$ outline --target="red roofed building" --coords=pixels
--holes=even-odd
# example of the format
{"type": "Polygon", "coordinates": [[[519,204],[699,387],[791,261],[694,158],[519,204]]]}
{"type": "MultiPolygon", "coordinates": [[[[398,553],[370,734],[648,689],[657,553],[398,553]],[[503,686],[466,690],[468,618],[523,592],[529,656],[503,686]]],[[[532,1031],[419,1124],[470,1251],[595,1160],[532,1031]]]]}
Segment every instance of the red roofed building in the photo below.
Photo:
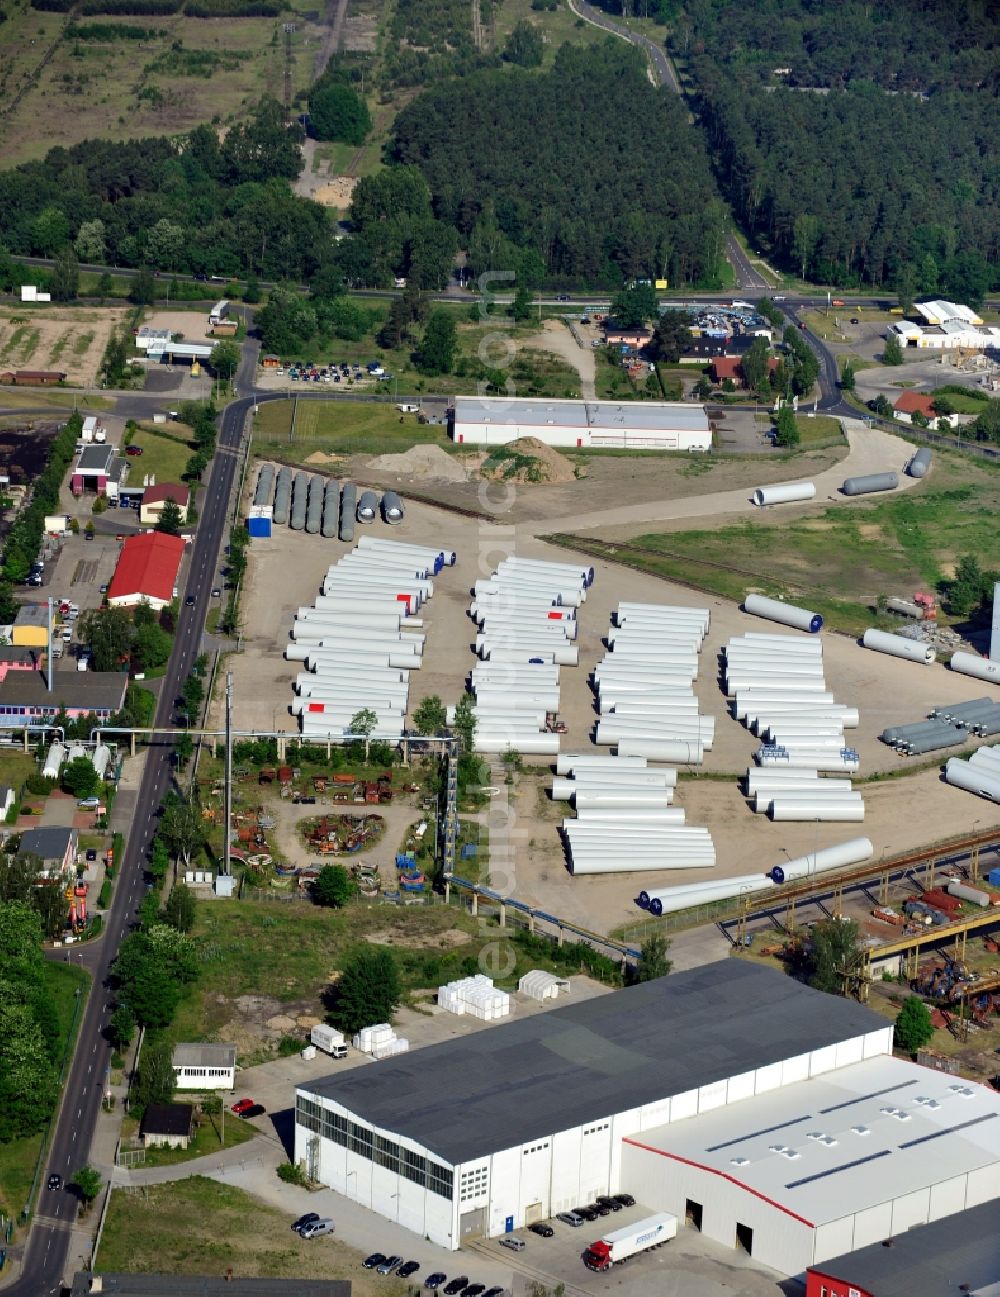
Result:
{"type": "MultiPolygon", "coordinates": [[[[735,356],[720,356],[712,359],[710,368],[713,382],[720,385],[727,379],[731,380],[737,388],[745,386],[745,382],[741,357],[735,356]]],[[[779,362],[777,357],[770,356],[768,360],[769,373],[773,374],[779,362]]]]}
{"type": "Polygon", "coordinates": [[[116,569],[108,590],[107,599],[110,606],[133,607],[143,601],[158,611],[173,600],[181,559],[186,545],[182,538],[155,532],[151,532],[128,538],[123,544],[116,569]]]}
{"type": "Polygon", "coordinates": [[[896,401],[893,407],[895,417],[904,422],[910,423],[914,413],[920,413],[925,416],[930,423],[935,422],[937,415],[933,405],[933,397],[908,390],[902,393],[896,401]]]}
{"type": "Polygon", "coordinates": [[[185,485],[171,483],[149,485],[144,489],[140,510],[140,522],[147,526],[154,526],[159,522],[166,500],[172,500],[180,507],[182,520],[186,522],[189,500],[189,490],[185,485]]]}

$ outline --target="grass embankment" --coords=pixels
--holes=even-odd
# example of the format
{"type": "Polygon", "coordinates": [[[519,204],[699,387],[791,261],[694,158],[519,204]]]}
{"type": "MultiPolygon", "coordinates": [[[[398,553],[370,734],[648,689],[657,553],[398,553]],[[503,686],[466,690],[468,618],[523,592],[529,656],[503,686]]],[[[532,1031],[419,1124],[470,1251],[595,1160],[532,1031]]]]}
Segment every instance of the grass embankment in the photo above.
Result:
{"type": "Polygon", "coordinates": [[[414,414],[401,415],[392,404],[341,401],[297,401],[293,400],[262,403],[254,424],[255,449],[264,456],[271,453],[283,459],[300,463],[315,454],[372,454],[403,452],[418,444],[434,444],[448,450],[453,447],[443,426],[419,424],[414,414]]]}
{"type": "Polygon", "coordinates": [[[984,568],[1000,567],[1000,531],[995,524],[1000,506],[1000,473],[991,466],[967,463],[958,456],[937,453],[933,477],[926,487],[867,503],[831,506],[818,515],[788,519],[778,526],[749,522],[708,530],[644,534],[626,543],[568,535],[555,536],[555,542],[622,563],[629,567],[740,602],[749,589],[802,602],[822,613],[830,627],[857,634],[874,623],[873,608],[879,595],[906,594],[925,586],[933,588],[951,575],[956,559],[974,553],[984,568]]]}
{"type": "MultiPolygon", "coordinates": [[[[40,1151],[47,1132],[43,1131],[31,1137],[0,1144],[0,1210],[15,1220],[27,1203],[40,1151]]],[[[60,1064],[67,1048],[77,1011],[77,991],[83,996],[90,981],[90,975],[78,966],[47,961],[44,966],[46,991],[58,1017],[60,1037],[60,1064]]]]}
{"type": "Polygon", "coordinates": [[[362,1255],[332,1235],[304,1242],[289,1230],[291,1217],[234,1186],[220,1184],[200,1175],[182,1181],[146,1187],[138,1194],[116,1190],[112,1195],[98,1258],[101,1272],[200,1274],[223,1274],[231,1267],[235,1278],[256,1277],[314,1279],[350,1279],[355,1297],[369,1297],[376,1293],[389,1297],[399,1297],[408,1290],[402,1281],[375,1276],[361,1267],[362,1255]]]}

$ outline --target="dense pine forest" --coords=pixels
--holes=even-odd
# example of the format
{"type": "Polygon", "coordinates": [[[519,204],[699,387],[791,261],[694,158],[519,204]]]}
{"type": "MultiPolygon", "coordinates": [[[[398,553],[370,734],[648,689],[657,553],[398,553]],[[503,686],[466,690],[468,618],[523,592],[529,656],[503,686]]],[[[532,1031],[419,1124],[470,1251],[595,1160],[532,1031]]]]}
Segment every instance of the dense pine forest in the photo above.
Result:
{"type": "Polygon", "coordinates": [[[833,4],[804,0],[759,0],[738,6],[720,0],[689,0],[676,8],[666,43],[684,72],[708,142],[720,188],[749,239],[787,272],[844,286],[890,286],[911,293],[942,293],[975,303],[1000,282],[1000,166],[995,141],[1000,135],[1000,15],[990,0],[917,0],[903,5],[854,0],[833,4]]]}
{"type": "Polygon", "coordinates": [[[485,71],[429,89],[397,118],[393,160],[418,165],[429,185],[437,218],[455,226],[476,270],[515,270],[526,251],[537,257],[549,282],[611,285],[633,276],[665,275],[672,283],[714,284],[722,255],[724,217],[700,134],[689,126],[686,107],[677,97],[650,85],[641,55],[612,39],[590,50],[563,45],[550,72],[485,71]]]}

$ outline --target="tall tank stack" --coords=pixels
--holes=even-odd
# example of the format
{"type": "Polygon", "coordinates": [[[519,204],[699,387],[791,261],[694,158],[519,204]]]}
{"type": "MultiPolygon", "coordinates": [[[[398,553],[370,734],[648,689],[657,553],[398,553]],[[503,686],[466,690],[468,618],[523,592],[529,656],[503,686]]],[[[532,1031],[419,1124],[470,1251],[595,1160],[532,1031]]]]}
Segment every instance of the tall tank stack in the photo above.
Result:
{"type": "Polygon", "coordinates": [[[708,609],[666,605],[623,603],[617,607],[607,638],[608,651],[593,671],[599,714],[594,741],[599,746],[614,746],[619,756],[640,756],[651,760],[701,765],[714,740],[714,718],[700,714],[692,686],[698,671],[698,658],[711,621],[708,609]]]}
{"type": "Polygon", "coordinates": [[[963,744],[975,737],[989,737],[1000,733],[1000,703],[987,696],[964,703],[941,704],[933,708],[929,719],[911,724],[886,728],[880,736],[883,741],[904,755],[920,755],[963,744]]]}
{"type": "Polygon", "coordinates": [[[305,527],[308,503],[309,477],[305,472],[297,472],[294,476],[292,485],[291,510],[289,521],[289,525],[292,530],[302,531],[305,527]]]}
{"type": "Polygon", "coordinates": [[[341,737],[350,732],[350,723],[359,711],[371,710],[377,719],[371,738],[396,743],[402,738],[409,695],[409,672],[420,667],[425,641],[419,609],[433,593],[433,575],[456,560],[454,553],[373,537],[363,537],[358,546],[330,567],[313,606],[298,608],[284,656],[306,667],[295,679],[291,712],[300,718],[302,734],[316,738],[341,737]]]}
{"type": "Polygon", "coordinates": [[[1000,802],[1000,745],[981,748],[968,759],[950,758],[945,768],[945,779],[947,783],[995,802],[1000,802]]]}
{"type": "Polygon", "coordinates": [[[766,872],[665,888],[644,890],[639,893],[636,904],[656,917],[701,905],[730,900],[735,897],[768,891],[781,884],[794,882],[833,870],[863,863],[873,857],[874,847],[868,838],[857,838],[819,850],[799,858],[783,861],[766,872]]]}
{"type": "Polygon", "coordinates": [[[714,844],[707,828],[686,825],[684,808],[672,806],[677,780],[676,768],[648,766],[645,756],[622,757],[584,754],[560,754],[551,793],[554,801],[572,802],[577,816],[561,821],[570,868],[574,875],[679,869],[710,868],[716,864],[714,844]]]}
{"type": "Polygon", "coordinates": [[[337,537],[346,542],[353,542],[356,523],[372,523],[380,516],[389,525],[399,524],[405,516],[404,504],[396,491],[388,491],[380,498],[377,492],[369,490],[359,493],[355,484],[345,483],[342,491],[338,483],[322,475],[311,475],[282,467],[276,471],[273,464],[263,464],[259,472],[251,505],[252,511],[271,508],[272,523],[331,539],[337,537]]]}
{"type": "Polygon", "coordinates": [[[724,690],[733,700],[734,716],[763,741],[755,756],[756,766],[747,771],[747,795],[757,813],[769,814],[775,821],[802,821],[861,822],[865,816],[863,800],[848,778],[820,779],[822,772],[848,776],[859,770],[859,752],[848,746],[844,731],[860,723],[857,709],[837,703],[825,683],[822,639],[750,632],[727,642],[724,649],[724,690]]]}
{"type": "Polygon", "coordinates": [[[475,643],[477,659],[469,677],[478,721],[474,749],[482,755],[501,754],[511,749],[525,755],[553,755],[559,752],[560,738],[548,728],[559,709],[561,667],[578,665],[576,612],[585,600],[595,572],[589,565],[554,563],[515,557],[504,559],[489,579],[476,581],[469,613],[478,628],[475,643]]]}

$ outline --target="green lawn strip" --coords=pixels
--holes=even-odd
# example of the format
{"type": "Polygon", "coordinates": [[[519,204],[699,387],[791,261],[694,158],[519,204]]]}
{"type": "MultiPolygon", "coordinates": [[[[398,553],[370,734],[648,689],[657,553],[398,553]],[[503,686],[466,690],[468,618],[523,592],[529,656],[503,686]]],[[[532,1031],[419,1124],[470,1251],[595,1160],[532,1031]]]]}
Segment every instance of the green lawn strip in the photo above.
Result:
{"type": "Polygon", "coordinates": [[[142,448],[144,454],[133,457],[130,480],[134,481],[149,474],[155,476],[157,484],[180,483],[182,474],[193,452],[190,446],[170,436],[164,436],[145,428],[140,428],[135,434],[131,444],[142,448]]]}
{"type": "Polygon", "coordinates": [[[180,1181],[146,1187],[137,1194],[116,1190],[112,1195],[98,1258],[102,1272],[194,1274],[225,1274],[231,1267],[235,1277],[350,1279],[355,1297],[399,1297],[408,1290],[401,1280],[372,1276],[361,1268],[362,1254],[350,1248],[334,1234],[305,1244],[288,1229],[292,1217],[238,1188],[198,1175],[180,1181]]]}
{"type": "Polygon", "coordinates": [[[420,425],[413,414],[402,415],[390,403],[297,401],[294,440],[288,440],[294,402],[268,402],[261,405],[255,422],[254,439],[257,452],[264,455],[270,453],[300,463],[315,453],[342,454],[362,453],[373,454],[402,452],[417,444],[437,444],[447,449],[453,447],[442,426],[420,425]]]}
{"type": "MultiPolygon", "coordinates": [[[[27,1203],[40,1153],[49,1133],[44,1129],[36,1135],[7,1143],[0,1143],[0,1207],[8,1216],[16,1219],[27,1203]]],[[[58,1017],[61,1046],[59,1066],[66,1051],[77,1008],[77,989],[84,995],[90,980],[90,975],[78,966],[47,960],[44,967],[46,991],[58,1017]]]]}
{"type": "MultiPolygon", "coordinates": [[[[227,1110],[224,1119],[222,1114],[202,1114],[195,1127],[193,1136],[187,1149],[160,1147],[147,1149],[141,1165],[145,1167],[173,1166],[244,1144],[260,1133],[249,1121],[245,1121],[228,1110],[232,1095],[223,1092],[219,1097],[227,1110]],[[224,1134],[224,1141],[219,1137],[224,1134]]],[[[141,1124],[133,1118],[125,1118],[122,1128],[123,1139],[136,1138],[141,1124]]],[[[188,1102],[190,1097],[178,1092],[175,1096],[175,1102],[188,1102]]]]}

